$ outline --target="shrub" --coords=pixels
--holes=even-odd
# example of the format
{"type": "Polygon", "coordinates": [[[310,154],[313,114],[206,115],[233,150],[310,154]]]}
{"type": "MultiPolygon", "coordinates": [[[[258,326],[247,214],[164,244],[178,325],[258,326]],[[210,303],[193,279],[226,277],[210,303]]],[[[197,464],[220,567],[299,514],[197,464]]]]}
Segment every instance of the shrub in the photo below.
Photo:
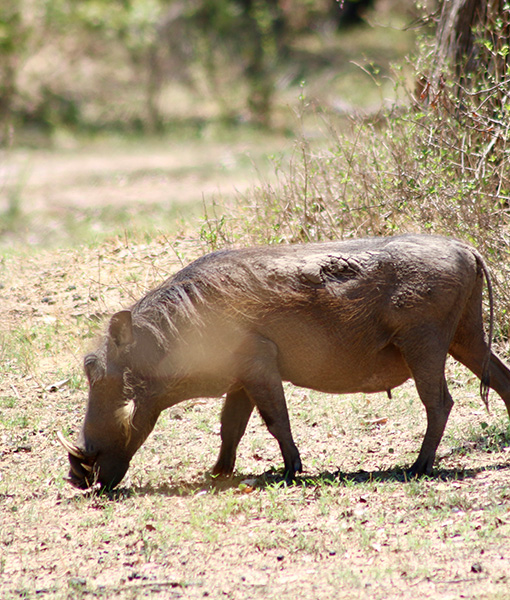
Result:
{"type": "Polygon", "coordinates": [[[510,210],[509,127],[501,115],[510,105],[497,112],[494,108],[501,93],[500,85],[463,93],[461,99],[444,80],[441,89],[423,105],[423,92],[406,107],[389,111],[383,118],[351,120],[347,130],[344,124],[329,124],[326,144],[315,144],[304,137],[297,143],[295,153],[288,169],[278,170],[277,183],[263,185],[237,201],[235,206],[229,208],[229,217],[208,217],[209,234],[217,223],[215,234],[208,237],[216,244],[319,241],[368,235],[388,235],[405,232],[426,232],[452,236],[467,241],[481,250],[492,269],[498,309],[497,336],[508,340],[510,305],[510,265],[508,260],[510,239],[510,210]]]}

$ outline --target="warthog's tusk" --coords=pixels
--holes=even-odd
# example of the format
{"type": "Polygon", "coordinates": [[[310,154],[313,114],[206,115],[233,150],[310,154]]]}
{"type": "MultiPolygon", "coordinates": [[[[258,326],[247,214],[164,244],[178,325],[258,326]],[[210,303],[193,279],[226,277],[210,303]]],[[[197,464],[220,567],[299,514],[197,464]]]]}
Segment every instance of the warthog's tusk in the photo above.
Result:
{"type": "Polygon", "coordinates": [[[80,463],[82,468],[89,472],[91,472],[93,471],[93,467],[84,463],[80,463]]]}
{"type": "Polygon", "coordinates": [[[61,444],[67,452],[76,458],[80,460],[87,460],[86,455],[76,446],[70,442],[65,438],[61,432],[57,432],[57,438],[61,444]]]}

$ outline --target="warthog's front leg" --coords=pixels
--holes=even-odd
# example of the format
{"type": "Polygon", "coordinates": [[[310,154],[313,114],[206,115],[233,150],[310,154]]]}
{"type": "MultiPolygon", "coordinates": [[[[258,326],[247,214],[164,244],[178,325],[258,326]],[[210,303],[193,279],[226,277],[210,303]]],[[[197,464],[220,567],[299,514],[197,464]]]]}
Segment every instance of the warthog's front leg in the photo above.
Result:
{"type": "Polygon", "coordinates": [[[237,447],[245,431],[254,406],[243,387],[242,389],[227,393],[221,416],[221,447],[218,459],[212,471],[213,475],[230,475],[233,471],[235,463],[237,447]]]}
{"type": "Polygon", "coordinates": [[[269,431],[275,438],[278,441],[284,461],[285,471],[285,478],[290,481],[294,479],[296,472],[302,472],[302,465],[299,452],[294,442],[291,432],[290,423],[283,388],[281,380],[275,378],[273,381],[261,382],[252,385],[248,384],[246,388],[252,400],[257,407],[269,431]]]}
{"type": "Polygon", "coordinates": [[[245,347],[240,363],[240,375],[239,379],[252,403],[256,406],[268,429],[278,442],[284,461],[286,480],[292,480],[297,472],[302,472],[302,465],[298,450],[292,437],[289,419],[282,382],[277,363],[278,350],[273,342],[260,336],[254,336],[245,347]]]}

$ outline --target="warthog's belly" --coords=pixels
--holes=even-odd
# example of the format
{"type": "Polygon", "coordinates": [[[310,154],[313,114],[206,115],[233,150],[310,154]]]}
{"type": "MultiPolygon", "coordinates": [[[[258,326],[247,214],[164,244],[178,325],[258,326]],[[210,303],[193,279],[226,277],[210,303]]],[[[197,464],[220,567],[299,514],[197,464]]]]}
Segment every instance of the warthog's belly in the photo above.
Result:
{"type": "Polygon", "coordinates": [[[350,352],[343,349],[329,347],[330,351],[310,352],[307,357],[303,356],[298,360],[294,353],[287,357],[283,355],[280,362],[280,372],[284,380],[292,382],[296,385],[330,393],[355,393],[359,392],[370,393],[387,391],[399,386],[412,376],[399,350],[394,345],[390,344],[375,352],[368,349],[362,354],[355,348],[350,352]]]}

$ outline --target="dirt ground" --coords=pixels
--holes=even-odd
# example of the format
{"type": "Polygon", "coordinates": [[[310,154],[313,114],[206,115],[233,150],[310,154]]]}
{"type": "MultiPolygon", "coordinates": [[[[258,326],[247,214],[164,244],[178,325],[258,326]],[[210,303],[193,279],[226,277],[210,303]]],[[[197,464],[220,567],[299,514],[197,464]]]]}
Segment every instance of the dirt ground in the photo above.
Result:
{"type": "Polygon", "coordinates": [[[118,144],[97,140],[85,144],[71,143],[69,148],[43,149],[16,149],[0,151],[0,246],[7,249],[17,246],[59,247],[93,242],[100,238],[126,231],[176,233],[183,220],[203,216],[203,207],[220,198],[222,203],[274,174],[274,162],[292,153],[294,142],[279,133],[264,136],[254,131],[246,136],[233,135],[224,140],[180,139],[145,140],[140,144],[124,140],[118,144]]]}
{"type": "MultiPolygon", "coordinates": [[[[49,151],[14,151],[8,158],[4,179],[12,183],[22,181],[25,195],[30,198],[29,209],[33,211],[46,211],[90,208],[107,205],[122,206],[143,202],[149,204],[172,200],[179,203],[200,202],[203,195],[208,196],[222,191],[231,192],[230,188],[239,183],[239,161],[250,161],[249,145],[241,143],[205,145],[179,142],[180,147],[176,148],[177,144],[159,144],[142,153],[131,147],[115,149],[107,156],[96,148],[64,153],[49,151]]],[[[250,185],[248,179],[244,185],[250,185]]]]}

